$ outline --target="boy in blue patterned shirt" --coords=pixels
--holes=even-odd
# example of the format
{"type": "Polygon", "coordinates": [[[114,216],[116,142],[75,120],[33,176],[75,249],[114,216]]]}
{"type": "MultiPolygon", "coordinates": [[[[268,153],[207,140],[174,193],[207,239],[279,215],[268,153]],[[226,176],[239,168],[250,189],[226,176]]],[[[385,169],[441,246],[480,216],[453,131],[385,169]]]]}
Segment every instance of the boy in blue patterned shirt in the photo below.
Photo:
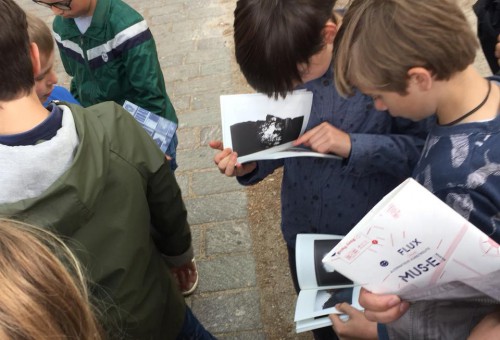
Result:
{"type": "MultiPolygon", "coordinates": [[[[376,108],[390,111],[392,115],[408,118],[417,121],[436,114],[437,123],[430,132],[420,160],[413,173],[414,178],[491,238],[490,253],[498,252],[500,237],[500,130],[500,89],[497,82],[484,79],[473,66],[478,42],[459,6],[451,0],[355,0],[347,12],[339,37],[335,59],[336,83],[341,93],[349,93],[352,85],[373,97],[376,108]]],[[[459,283],[453,287],[455,295],[463,298],[454,300],[438,299],[441,293],[448,290],[441,287],[429,288],[428,295],[433,301],[404,302],[394,295],[376,295],[363,290],[359,301],[365,308],[365,315],[371,320],[386,323],[391,338],[442,339],[483,339],[498,338],[500,327],[500,301],[490,297],[500,292],[492,293],[491,286],[496,287],[500,273],[491,273],[474,288],[482,292],[480,285],[489,285],[489,296],[472,299],[465,298],[468,287],[459,283]]]]}

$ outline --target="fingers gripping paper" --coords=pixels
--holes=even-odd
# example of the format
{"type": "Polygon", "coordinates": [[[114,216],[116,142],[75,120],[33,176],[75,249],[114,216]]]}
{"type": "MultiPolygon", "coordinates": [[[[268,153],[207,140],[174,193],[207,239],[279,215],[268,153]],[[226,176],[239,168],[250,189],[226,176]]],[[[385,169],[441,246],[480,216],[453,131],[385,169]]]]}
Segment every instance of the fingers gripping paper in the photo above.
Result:
{"type": "Polygon", "coordinates": [[[413,179],[408,179],[385,197],[355,226],[347,236],[323,258],[323,263],[375,293],[395,293],[401,295],[423,288],[435,286],[449,282],[467,280],[473,287],[475,278],[480,281],[483,276],[500,269],[500,254],[499,245],[413,179]]]}

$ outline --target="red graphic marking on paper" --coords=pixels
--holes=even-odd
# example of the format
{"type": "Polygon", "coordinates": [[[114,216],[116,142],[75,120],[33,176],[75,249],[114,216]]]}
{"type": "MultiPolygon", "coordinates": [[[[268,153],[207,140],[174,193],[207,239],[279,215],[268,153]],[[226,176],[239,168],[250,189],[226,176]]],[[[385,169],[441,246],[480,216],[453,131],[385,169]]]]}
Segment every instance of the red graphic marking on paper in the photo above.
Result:
{"type": "Polygon", "coordinates": [[[482,252],[483,250],[484,255],[491,256],[500,256],[500,245],[490,238],[488,236],[486,240],[481,240],[480,245],[482,252]]]}
{"type": "MultiPolygon", "coordinates": [[[[462,240],[466,233],[468,228],[468,224],[466,222],[457,233],[453,239],[449,247],[445,251],[443,258],[444,257],[445,261],[450,258],[462,240]]],[[[435,284],[438,281],[442,274],[446,266],[446,263],[442,263],[433,274],[430,281],[431,284],[435,284]]]]}
{"type": "Polygon", "coordinates": [[[390,204],[387,210],[387,211],[393,218],[398,219],[400,216],[401,211],[400,210],[398,207],[393,204],[390,204]]]}
{"type": "Polygon", "coordinates": [[[372,240],[366,237],[366,235],[360,233],[351,239],[347,241],[343,247],[336,253],[344,260],[350,263],[360,256],[362,253],[370,248],[372,244],[372,240]]]}

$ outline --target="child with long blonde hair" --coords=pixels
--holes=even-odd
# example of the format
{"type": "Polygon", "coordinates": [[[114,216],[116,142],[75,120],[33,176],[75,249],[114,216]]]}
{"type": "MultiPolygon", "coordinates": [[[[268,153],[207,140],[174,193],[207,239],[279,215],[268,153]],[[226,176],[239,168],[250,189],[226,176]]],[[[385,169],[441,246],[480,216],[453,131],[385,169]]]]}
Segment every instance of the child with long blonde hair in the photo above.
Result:
{"type": "Polygon", "coordinates": [[[7,219],[0,218],[0,285],[2,289],[0,296],[0,338],[5,339],[102,339],[102,333],[89,300],[85,276],[79,263],[65,243],[48,231],[26,224],[7,219]]]}

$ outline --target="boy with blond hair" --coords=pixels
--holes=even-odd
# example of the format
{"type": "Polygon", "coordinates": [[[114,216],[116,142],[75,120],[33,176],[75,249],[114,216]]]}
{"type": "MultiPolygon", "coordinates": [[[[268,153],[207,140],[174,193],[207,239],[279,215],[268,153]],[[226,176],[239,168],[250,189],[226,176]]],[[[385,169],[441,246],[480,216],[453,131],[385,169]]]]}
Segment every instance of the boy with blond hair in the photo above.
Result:
{"type": "MultiPolygon", "coordinates": [[[[478,43],[475,35],[457,4],[450,0],[354,0],[347,12],[337,40],[335,59],[336,85],[342,93],[349,94],[353,86],[372,97],[378,109],[388,110],[392,115],[404,117],[417,121],[435,114],[437,123],[430,132],[420,160],[413,173],[416,180],[497,242],[500,241],[500,131],[500,90],[497,82],[483,78],[473,66],[478,43]]],[[[484,295],[475,300],[466,298],[466,287],[458,282],[445,286],[430,288],[426,295],[430,301],[404,302],[396,295],[376,295],[364,290],[359,300],[366,309],[365,314],[370,320],[387,323],[390,338],[403,339],[464,339],[471,335],[471,339],[489,339],[498,337],[499,313],[499,300],[484,295]]],[[[492,273],[480,284],[489,285],[499,280],[500,273],[492,273]]],[[[491,246],[499,247],[493,241],[491,246]]],[[[482,287],[475,286],[480,292],[482,287]]]]}
{"type": "Polygon", "coordinates": [[[35,89],[38,96],[43,105],[47,107],[51,100],[59,100],[71,103],[79,104],[77,100],[72,96],[70,92],[63,87],[57,86],[58,78],[54,68],[54,47],[55,43],[50,30],[43,20],[32,14],[27,14],[28,26],[28,32],[30,40],[38,46],[40,57],[40,72],[35,75],[35,89]]]}

